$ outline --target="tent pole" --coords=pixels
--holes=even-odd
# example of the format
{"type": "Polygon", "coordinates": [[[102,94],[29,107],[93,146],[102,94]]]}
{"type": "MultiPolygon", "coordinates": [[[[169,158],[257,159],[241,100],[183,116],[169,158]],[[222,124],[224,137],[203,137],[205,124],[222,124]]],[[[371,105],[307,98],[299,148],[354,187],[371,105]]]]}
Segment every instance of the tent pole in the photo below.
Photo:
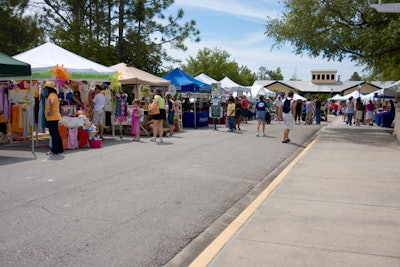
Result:
{"type": "Polygon", "coordinates": [[[194,96],[194,127],[196,130],[197,126],[196,111],[196,107],[197,105],[196,104],[197,100],[194,96]]]}
{"type": "MultiPolygon", "coordinates": [[[[29,96],[30,108],[31,112],[32,112],[30,117],[31,131],[31,139],[32,151],[33,155],[35,153],[34,148],[34,124],[35,118],[34,113],[34,109],[33,107],[34,103],[33,99],[34,99],[32,87],[32,77],[30,77],[30,83],[29,96]]],[[[36,137],[37,139],[37,134],[36,137]]]]}

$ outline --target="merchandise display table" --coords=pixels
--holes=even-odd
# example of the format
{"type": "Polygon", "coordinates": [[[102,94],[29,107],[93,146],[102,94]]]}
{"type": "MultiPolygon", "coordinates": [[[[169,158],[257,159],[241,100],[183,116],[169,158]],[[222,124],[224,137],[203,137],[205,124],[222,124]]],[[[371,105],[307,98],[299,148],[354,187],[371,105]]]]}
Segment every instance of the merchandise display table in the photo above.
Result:
{"type": "Polygon", "coordinates": [[[376,125],[389,128],[392,127],[392,123],[394,119],[394,114],[389,112],[380,112],[375,114],[375,123],[376,125]]]}
{"type": "Polygon", "coordinates": [[[183,119],[184,121],[183,126],[186,127],[194,128],[196,126],[199,127],[203,127],[208,126],[209,121],[208,120],[209,116],[209,112],[196,112],[196,125],[195,125],[194,120],[195,113],[193,112],[184,112],[183,119]]]}
{"type": "Polygon", "coordinates": [[[86,122],[84,118],[82,117],[74,117],[62,116],[59,122],[61,124],[62,124],[68,128],[77,128],[82,127],[84,126],[86,122]]]}
{"type": "Polygon", "coordinates": [[[90,123],[86,116],[71,117],[67,116],[62,116],[59,122],[59,131],[62,138],[63,144],[64,149],[76,149],[79,147],[88,146],[88,136],[87,131],[85,128],[90,126],[90,123]]]}
{"type": "MultiPolygon", "coordinates": [[[[120,135],[120,139],[122,139],[122,127],[125,126],[131,126],[132,122],[132,120],[130,116],[122,118],[116,118],[115,115],[111,115],[112,134],[112,137],[115,138],[115,126],[119,126],[120,135]]],[[[147,120],[144,118],[149,116],[145,115],[143,115],[140,120],[140,127],[146,136],[150,135],[149,134],[145,127],[143,125],[143,121],[147,120]]],[[[144,110],[142,108],[142,114],[144,114],[144,110]]]]}

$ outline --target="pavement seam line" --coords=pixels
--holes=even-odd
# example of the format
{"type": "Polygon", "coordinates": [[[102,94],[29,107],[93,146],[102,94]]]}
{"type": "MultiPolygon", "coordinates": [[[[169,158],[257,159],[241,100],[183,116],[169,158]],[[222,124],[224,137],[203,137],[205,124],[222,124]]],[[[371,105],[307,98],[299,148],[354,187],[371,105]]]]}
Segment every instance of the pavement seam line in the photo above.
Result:
{"type": "Polygon", "coordinates": [[[264,202],[279,185],[288,174],[297,164],[305,155],[318,140],[319,140],[320,136],[318,134],[315,139],[291,162],[288,165],[282,172],[278,174],[276,178],[252,201],[247,208],[240,213],[224,230],[213,240],[193,262],[188,267],[206,266],[210,264],[211,262],[228,242],[240,229],[255,212],[264,202]]]}

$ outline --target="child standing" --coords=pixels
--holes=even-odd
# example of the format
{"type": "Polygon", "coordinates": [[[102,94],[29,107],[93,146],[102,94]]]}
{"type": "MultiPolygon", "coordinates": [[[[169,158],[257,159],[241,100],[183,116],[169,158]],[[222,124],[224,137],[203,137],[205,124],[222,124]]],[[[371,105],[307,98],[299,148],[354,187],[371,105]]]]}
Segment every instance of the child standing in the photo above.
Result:
{"type": "Polygon", "coordinates": [[[134,137],[133,141],[140,141],[140,124],[141,110],[139,106],[140,105],[140,101],[139,99],[135,99],[133,102],[132,118],[131,129],[131,134],[135,134],[135,139],[134,137]]]}

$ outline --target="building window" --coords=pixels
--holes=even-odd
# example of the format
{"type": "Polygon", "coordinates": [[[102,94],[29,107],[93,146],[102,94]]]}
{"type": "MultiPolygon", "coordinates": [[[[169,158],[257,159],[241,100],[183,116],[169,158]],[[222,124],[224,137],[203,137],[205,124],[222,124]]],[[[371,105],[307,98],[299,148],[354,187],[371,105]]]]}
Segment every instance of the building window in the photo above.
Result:
{"type": "Polygon", "coordinates": [[[316,78],[314,73],[312,76],[312,80],[315,80],[316,78]]]}
{"type": "Polygon", "coordinates": [[[320,80],[320,75],[318,73],[317,78],[317,80],[320,80]]]}
{"type": "Polygon", "coordinates": [[[325,80],[325,75],[323,73],[321,79],[324,80],[325,80]]]}
{"type": "Polygon", "coordinates": [[[335,80],[335,75],[333,73],[331,76],[331,80],[335,80]]]}

